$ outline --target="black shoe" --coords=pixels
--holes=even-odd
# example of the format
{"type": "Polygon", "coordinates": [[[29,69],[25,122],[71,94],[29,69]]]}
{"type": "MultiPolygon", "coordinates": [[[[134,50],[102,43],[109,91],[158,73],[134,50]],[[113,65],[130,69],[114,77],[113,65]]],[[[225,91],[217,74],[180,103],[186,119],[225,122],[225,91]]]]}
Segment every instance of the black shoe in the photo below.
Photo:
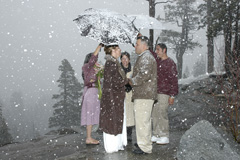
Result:
{"type": "Polygon", "coordinates": [[[137,148],[139,148],[138,144],[136,143],[133,145],[137,148]]]}
{"type": "Polygon", "coordinates": [[[132,142],[132,137],[131,136],[127,136],[127,140],[129,143],[132,142]]]}
{"type": "Polygon", "coordinates": [[[132,127],[127,127],[127,140],[128,142],[132,142],[132,128],[134,127],[130,126],[132,127]]]}
{"type": "Polygon", "coordinates": [[[148,154],[146,153],[139,148],[138,148],[134,150],[133,153],[138,154],[148,154]]]}

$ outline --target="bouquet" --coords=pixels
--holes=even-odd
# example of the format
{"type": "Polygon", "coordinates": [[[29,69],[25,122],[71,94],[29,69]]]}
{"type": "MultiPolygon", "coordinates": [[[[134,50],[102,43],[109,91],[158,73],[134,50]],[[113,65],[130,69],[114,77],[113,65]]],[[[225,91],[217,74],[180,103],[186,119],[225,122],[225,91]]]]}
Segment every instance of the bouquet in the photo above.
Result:
{"type": "Polygon", "coordinates": [[[102,95],[101,82],[101,78],[103,78],[104,69],[103,65],[102,65],[99,63],[95,63],[94,68],[96,75],[97,78],[96,85],[98,89],[98,91],[99,97],[97,98],[101,99],[102,95]]]}

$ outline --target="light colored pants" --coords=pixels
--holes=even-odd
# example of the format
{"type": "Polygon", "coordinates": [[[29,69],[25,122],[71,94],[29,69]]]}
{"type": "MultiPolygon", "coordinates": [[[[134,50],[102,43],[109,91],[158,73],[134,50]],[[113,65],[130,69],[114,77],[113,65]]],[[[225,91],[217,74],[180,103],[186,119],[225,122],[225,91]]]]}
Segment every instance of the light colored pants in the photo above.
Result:
{"type": "Polygon", "coordinates": [[[134,102],[135,123],[136,133],[137,143],[141,150],[145,152],[146,153],[152,153],[152,148],[151,135],[152,137],[151,130],[151,115],[154,101],[149,99],[135,99],[134,102]]]}
{"type": "Polygon", "coordinates": [[[158,102],[154,105],[152,114],[153,124],[153,136],[160,137],[168,137],[169,139],[169,123],[168,114],[168,110],[169,102],[168,104],[169,95],[162,94],[158,94],[158,102]]]}
{"type": "Polygon", "coordinates": [[[126,113],[125,111],[126,115],[126,126],[128,127],[133,126],[135,125],[134,114],[134,109],[132,99],[132,91],[128,92],[130,93],[126,93],[125,99],[125,103],[126,107],[125,106],[126,111],[125,109],[126,113]]]}

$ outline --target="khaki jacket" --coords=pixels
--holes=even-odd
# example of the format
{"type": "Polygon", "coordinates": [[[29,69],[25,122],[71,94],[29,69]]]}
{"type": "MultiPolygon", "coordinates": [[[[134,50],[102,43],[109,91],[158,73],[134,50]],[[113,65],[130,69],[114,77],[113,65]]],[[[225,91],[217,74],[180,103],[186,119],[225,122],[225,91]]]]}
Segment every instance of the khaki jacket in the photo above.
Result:
{"type": "Polygon", "coordinates": [[[157,66],[155,58],[153,56],[149,50],[147,50],[145,51],[139,55],[136,61],[135,65],[133,69],[133,73],[131,81],[132,81],[133,86],[133,94],[132,99],[150,99],[157,100],[157,66]]]}

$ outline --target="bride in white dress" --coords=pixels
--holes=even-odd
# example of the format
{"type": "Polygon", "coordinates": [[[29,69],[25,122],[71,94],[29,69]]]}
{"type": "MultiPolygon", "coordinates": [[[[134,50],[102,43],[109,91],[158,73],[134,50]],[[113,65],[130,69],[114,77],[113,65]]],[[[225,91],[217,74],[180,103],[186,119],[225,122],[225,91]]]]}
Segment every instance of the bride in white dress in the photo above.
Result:
{"type": "Polygon", "coordinates": [[[103,133],[104,147],[107,153],[111,153],[116,152],[120,150],[124,150],[124,146],[128,145],[127,144],[127,140],[126,123],[126,119],[125,106],[125,102],[124,104],[124,114],[123,127],[122,134],[119,134],[115,136],[115,135],[105,133],[104,131],[103,133]]]}
{"type": "Polygon", "coordinates": [[[101,108],[100,113],[100,118],[99,129],[103,131],[104,147],[107,153],[117,152],[119,150],[124,150],[124,148],[127,144],[126,122],[125,113],[125,106],[124,102],[125,96],[125,85],[127,84],[128,80],[126,77],[125,73],[120,64],[118,59],[121,55],[121,50],[117,44],[114,44],[103,47],[106,54],[105,58],[106,60],[104,67],[103,83],[103,87],[101,100],[100,107],[101,108]]]}

